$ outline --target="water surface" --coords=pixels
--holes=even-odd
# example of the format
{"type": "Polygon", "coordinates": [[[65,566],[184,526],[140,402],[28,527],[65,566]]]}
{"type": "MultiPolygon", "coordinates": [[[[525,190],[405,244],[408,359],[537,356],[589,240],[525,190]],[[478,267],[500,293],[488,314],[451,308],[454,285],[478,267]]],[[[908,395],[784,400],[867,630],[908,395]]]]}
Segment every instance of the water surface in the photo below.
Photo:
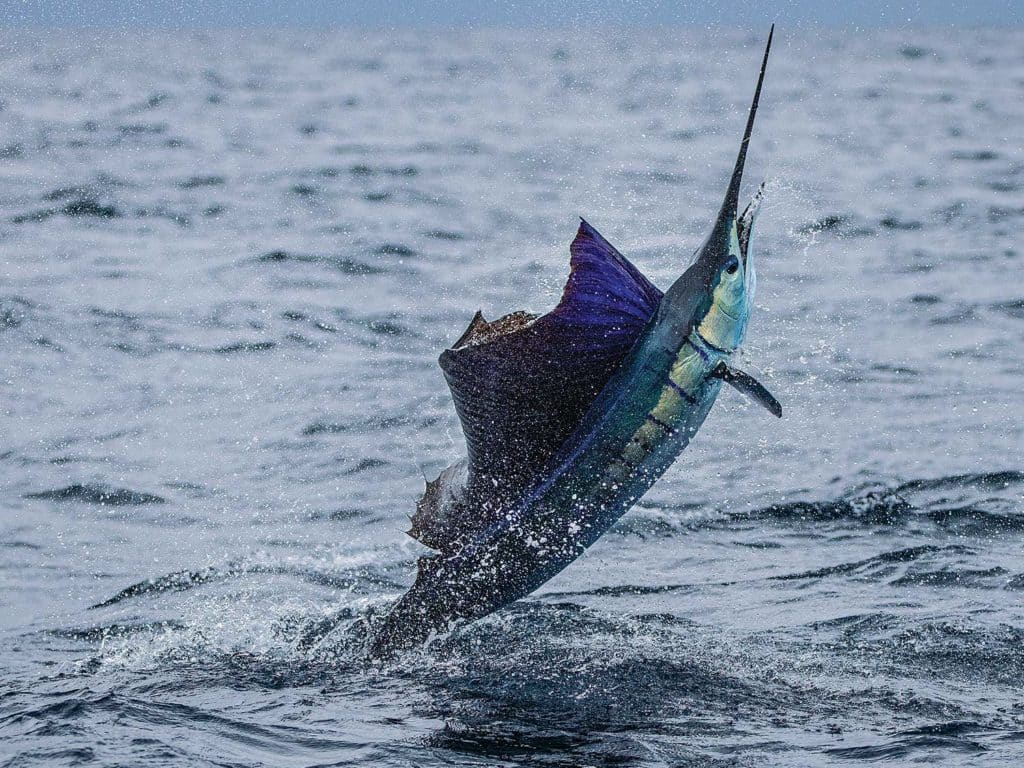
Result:
{"type": "Polygon", "coordinates": [[[401,594],[423,549],[402,534],[424,481],[463,453],[461,434],[435,358],[481,307],[489,318],[517,309],[547,310],[559,296],[578,215],[584,215],[664,289],[685,266],[718,208],[754,83],[763,35],[717,31],[389,33],[4,33],[0,44],[0,755],[7,765],[365,765],[822,766],[880,763],[1019,765],[1023,757],[1024,426],[1024,303],[1019,232],[1024,221],[1024,41],[1018,31],[792,32],[779,28],[747,174],[769,180],[758,232],[760,296],[742,362],[783,400],[782,422],[727,390],[691,447],[646,498],[583,558],[529,599],[387,666],[365,664],[349,628],[401,594]]]}

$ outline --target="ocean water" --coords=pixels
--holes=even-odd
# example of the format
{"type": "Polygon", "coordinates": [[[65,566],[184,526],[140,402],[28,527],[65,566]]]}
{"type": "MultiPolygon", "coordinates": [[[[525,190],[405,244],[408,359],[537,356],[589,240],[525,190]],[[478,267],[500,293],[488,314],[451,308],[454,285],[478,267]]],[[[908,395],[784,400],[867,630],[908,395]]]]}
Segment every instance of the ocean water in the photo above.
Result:
{"type": "Polygon", "coordinates": [[[694,443],[641,503],[580,560],[530,598],[389,664],[366,663],[350,628],[400,595],[423,548],[402,533],[424,481],[463,453],[461,434],[436,358],[481,307],[487,316],[554,306],[581,214],[664,288],[684,268],[722,200],[765,35],[715,29],[420,32],[0,32],[0,764],[10,765],[298,766],[845,766],[865,763],[1018,766],[1024,759],[1024,281],[1024,38],[1019,30],[793,31],[780,23],[748,164],[748,188],[765,177],[769,193],[758,224],[759,301],[741,361],[783,401],[782,421],[726,390],[694,443]]]}

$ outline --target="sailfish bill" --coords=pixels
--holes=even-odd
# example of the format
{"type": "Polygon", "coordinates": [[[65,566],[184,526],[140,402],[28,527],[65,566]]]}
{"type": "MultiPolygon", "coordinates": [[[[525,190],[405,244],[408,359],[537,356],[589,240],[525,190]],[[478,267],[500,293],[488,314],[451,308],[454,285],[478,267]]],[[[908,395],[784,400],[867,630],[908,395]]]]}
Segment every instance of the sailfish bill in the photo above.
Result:
{"type": "Polygon", "coordinates": [[[774,23],[770,29],[754,94],[738,155],[726,194],[722,213],[735,219],[738,208],[738,201],[744,166],[765,76],[774,32],[774,23]]]}
{"type": "Polygon", "coordinates": [[[419,559],[416,581],[384,617],[369,625],[368,654],[382,658],[419,644],[456,623],[479,618],[529,594],[582,554],[653,485],[698,432],[725,381],[779,416],[782,408],[762,384],[727,363],[745,337],[756,284],[752,231],[762,189],[739,218],[739,191],[775,27],[769,35],[739,151],[722,204],[709,234],[686,269],[664,294],[584,219],[570,247],[570,273],[557,307],[541,316],[518,311],[489,323],[480,313],[439,360],[466,438],[467,456],[430,482],[412,517],[411,535],[436,552],[419,559]]]}

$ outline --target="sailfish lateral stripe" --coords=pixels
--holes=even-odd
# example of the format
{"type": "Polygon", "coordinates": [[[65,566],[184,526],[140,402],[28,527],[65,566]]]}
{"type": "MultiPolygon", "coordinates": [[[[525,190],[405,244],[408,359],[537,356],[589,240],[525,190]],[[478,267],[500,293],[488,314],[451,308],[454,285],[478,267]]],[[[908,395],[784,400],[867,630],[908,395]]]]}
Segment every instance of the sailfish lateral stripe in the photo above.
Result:
{"type": "MultiPolygon", "coordinates": [[[[701,357],[702,361],[710,364],[710,359],[706,351],[689,336],[684,339],[684,343],[689,345],[693,350],[697,352],[698,356],[701,357]]],[[[699,339],[703,340],[703,338],[695,328],[694,330],[699,339]]]]}
{"type": "Polygon", "coordinates": [[[695,397],[688,392],[669,377],[667,380],[668,385],[682,397],[686,401],[692,405],[696,405],[698,401],[695,397]]]}
{"type": "Polygon", "coordinates": [[[657,426],[661,428],[670,435],[676,434],[676,429],[658,418],[652,414],[647,414],[646,419],[657,426]]]}
{"type": "MultiPolygon", "coordinates": [[[[711,342],[701,333],[699,329],[693,329],[699,339],[708,347],[717,352],[724,354],[732,354],[732,351],[723,348],[711,342]]],[[[698,347],[691,342],[691,346],[699,352],[705,361],[709,359],[698,349],[698,347]]]]}

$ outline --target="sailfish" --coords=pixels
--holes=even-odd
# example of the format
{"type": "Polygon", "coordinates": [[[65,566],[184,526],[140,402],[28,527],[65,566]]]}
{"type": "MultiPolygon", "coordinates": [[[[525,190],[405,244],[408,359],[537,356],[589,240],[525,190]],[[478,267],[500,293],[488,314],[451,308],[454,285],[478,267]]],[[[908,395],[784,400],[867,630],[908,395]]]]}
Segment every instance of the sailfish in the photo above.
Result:
{"type": "Polygon", "coordinates": [[[456,624],[481,618],[531,593],[574,561],[637,502],[683,451],[703,423],[725,381],[779,417],[782,407],[763,385],[728,362],[745,337],[756,285],[751,235],[765,185],[740,214],[738,204],[743,170],[771,47],[772,26],[738,154],[721,208],[709,233],[685,272],[663,293],[584,219],[571,245],[570,274],[557,307],[540,317],[519,310],[489,323],[478,311],[464,333],[438,359],[465,435],[467,456],[430,481],[415,510],[409,535],[436,552],[419,558],[416,582],[369,630],[368,654],[382,658],[419,645],[456,624]]]}

